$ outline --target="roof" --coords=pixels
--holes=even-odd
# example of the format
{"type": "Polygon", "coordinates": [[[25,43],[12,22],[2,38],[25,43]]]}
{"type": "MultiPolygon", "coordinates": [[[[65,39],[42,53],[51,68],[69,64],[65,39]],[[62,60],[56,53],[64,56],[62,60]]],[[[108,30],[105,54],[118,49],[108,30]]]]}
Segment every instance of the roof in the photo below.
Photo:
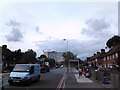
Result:
{"type": "Polygon", "coordinates": [[[96,54],[96,55],[91,57],[90,60],[92,60],[102,58],[107,54],[105,53],[100,53],[96,54]]]}
{"type": "Polygon", "coordinates": [[[120,44],[116,46],[111,48],[107,53],[107,55],[110,55],[115,53],[120,52],[120,44]]]}

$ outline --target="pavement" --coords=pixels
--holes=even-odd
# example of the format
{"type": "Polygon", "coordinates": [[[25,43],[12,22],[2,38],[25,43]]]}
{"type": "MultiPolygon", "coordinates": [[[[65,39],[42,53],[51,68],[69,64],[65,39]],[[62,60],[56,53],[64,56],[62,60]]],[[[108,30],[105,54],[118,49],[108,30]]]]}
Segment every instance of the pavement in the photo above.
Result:
{"type": "Polygon", "coordinates": [[[4,77],[9,75],[9,73],[0,73],[0,76],[4,77]]]}
{"type": "Polygon", "coordinates": [[[65,90],[69,88],[70,89],[74,89],[72,88],[77,89],[94,89],[99,90],[97,89],[106,90],[110,90],[111,89],[110,85],[105,85],[101,83],[96,81],[95,79],[87,78],[83,75],[79,77],[78,70],[74,69],[76,68],[71,68],[67,74],[66,75],[66,79],[65,77],[66,81],[65,79],[65,84],[64,88],[65,90]]]}

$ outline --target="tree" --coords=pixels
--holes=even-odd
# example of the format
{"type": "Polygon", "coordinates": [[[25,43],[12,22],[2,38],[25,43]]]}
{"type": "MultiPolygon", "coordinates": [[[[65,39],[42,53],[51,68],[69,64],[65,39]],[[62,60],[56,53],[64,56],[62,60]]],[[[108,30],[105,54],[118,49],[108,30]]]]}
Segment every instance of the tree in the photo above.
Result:
{"type": "Polygon", "coordinates": [[[51,58],[49,60],[49,64],[51,68],[55,66],[55,60],[51,58]]]}
{"type": "Polygon", "coordinates": [[[108,48],[114,47],[115,46],[119,44],[120,44],[120,36],[115,36],[111,38],[107,41],[107,43],[106,44],[108,48]]]}
{"type": "Polygon", "coordinates": [[[12,51],[7,48],[7,45],[3,45],[2,48],[2,56],[3,68],[4,68],[8,67],[9,69],[10,65],[11,61],[12,63],[12,51]],[[7,66],[6,67],[6,65],[7,65],[7,66]]]}
{"type": "Polygon", "coordinates": [[[42,55],[39,56],[41,57],[38,57],[39,60],[47,58],[46,55],[42,54],[42,55]]]}
{"type": "Polygon", "coordinates": [[[64,57],[66,66],[68,66],[69,60],[69,59],[73,59],[77,56],[72,53],[73,52],[67,51],[69,52],[64,52],[62,56],[64,57]]]}
{"type": "Polygon", "coordinates": [[[69,52],[64,52],[62,56],[67,60],[68,59],[75,59],[73,58],[77,56],[72,53],[73,52],[67,51],[69,52]]]}
{"type": "Polygon", "coordinates": [[[36,52],[35,52],[31,49],[27,49],[29,50],[25,52],[24,57],[25,63],[35,63],[37,61],[36,58],[36,52]]]}
{"type": "Polygon", "coordinates": [[[21,49],[19,49],[14,52],[13,53],[14,57],[12,58],[15,58],[15,62],[18,63],[24,62],[20,59],[22,59],[22,56],[21,49]]]}

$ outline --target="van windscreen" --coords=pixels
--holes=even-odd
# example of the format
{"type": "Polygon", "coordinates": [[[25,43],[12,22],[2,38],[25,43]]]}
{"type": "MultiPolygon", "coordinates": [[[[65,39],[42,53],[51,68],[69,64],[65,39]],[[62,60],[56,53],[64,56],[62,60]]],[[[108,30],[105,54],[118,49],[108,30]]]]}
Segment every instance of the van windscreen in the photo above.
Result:
{"type": "Polygon", "coordinates": [[[30,70],[30,66],[24,65],[16,65],[13,70],[15,72],[29,72],[30,70]]]}

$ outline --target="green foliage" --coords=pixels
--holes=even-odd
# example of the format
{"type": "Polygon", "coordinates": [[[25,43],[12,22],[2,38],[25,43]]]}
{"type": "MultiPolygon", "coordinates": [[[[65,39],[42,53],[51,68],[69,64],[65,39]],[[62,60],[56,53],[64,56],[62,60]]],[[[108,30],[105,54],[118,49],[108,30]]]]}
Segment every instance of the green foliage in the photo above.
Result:
{"type": "Polygon", "coordinates": [[[39,59],[43,58],[47,58],[46,55],[42,54],[39,58],[38,56],[39,59]]]}
{"type": "Polygon", "coordinates": [[[120,44],[120,36],[115,36],[111,38],[107,41],[107,43],[106,44],[108,48],[110,48],[119,44],[120,44]]]}
{"type": "Polygon", "coordinates": [[[51,58],[52,59],[49,59],[50,68],[51,67],[55,67],[55,60],[51,58]]]}
{"type": "Polygon", "coordinates": [[[6,65],[7,63],[9,69],[10,66],[10,61],[11,63],[13,59],[13,55],[12,51],[7,48],[7,45],[3,45],[2,48],[2,57],[3,67],[6,67],[5,63],[6,65]]]}
{"type": "Polygon", "coordinates": [[[67,51],[69,52],[64,52],[62,56],[67,60],[69,59],[73,59],[77,56],[72,53],[73,52],[67,51]]]}
{"type": "Polygon", "coordinates": [[[25,63],[35,63],[36,61],[36,51],[35,53],[32,49],[28,49],[30,50],[26,51],[24,57],[25,63]]]}
{"type": "Polygon", "coordinates": [[[69,59],[76,59],[77,55],[75,53],[75,56],[72,52],[68,51],[69,52],[65,52],[61,55],[64,57],[66,66],[68,66],[69,59]]]}

